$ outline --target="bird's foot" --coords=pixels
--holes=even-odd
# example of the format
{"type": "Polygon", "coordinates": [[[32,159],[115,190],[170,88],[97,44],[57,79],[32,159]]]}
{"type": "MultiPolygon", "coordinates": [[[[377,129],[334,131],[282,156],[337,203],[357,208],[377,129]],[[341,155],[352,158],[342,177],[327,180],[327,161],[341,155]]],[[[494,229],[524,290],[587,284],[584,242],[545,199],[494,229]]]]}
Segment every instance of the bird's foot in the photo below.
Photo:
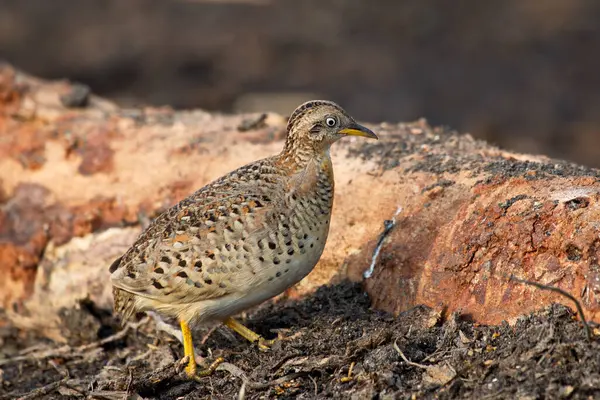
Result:
{"type": "Polygon", "coordinates": [[[216,370],[220,364],[224,362],[224,358],[219,357],[207,368],[198,372],[197,370],[197,366],[191,333],[188,323],[184,320],[180,320],[180,324],[182,332],[184,351],[185,356],[181,363],[186,363],[185,372],[188,378],[198,381],[202,378],[212,375],[216,370]]]}
{"type": "Polygon", "coordinates": [[[185,373],[188,378],[192,380],[198,381],[202,378],[210,376],[216,371],[219,365],[225,361],[223,357],[219,357],[206,368],[202,370],[198,371],[197,366],[195,360],[189,359],[187,361],[181,360],[187,363],[185,369],[185,373]]]}
{"type": "Polygon", "coordinates": [[[258,347],[261,351],[265,351],[270,349],[276,342],[282,340],[287,340],[282,334],[280,330],[278,333],[278,337],[276,339],[272,339],[268,340],[256,333],[237,321],[232,318],[228,318],[228,319],[224,321],[224,324],[245,338],[252,343],[256,343],[258,347]]]}
{"type": "Polygon", "coordinates": [[[263,351],[267,351],[275,344],[278,339],[272,339],[268,340],[261,336],[260,336],[258,340],[255,342],[260,350],[263,351]]]}
{"type": "Polygon", "coordinates": [[[260,336],[256,343],[257,343],[259,349],[264,351],[269,349],[277,342],[281,341],[290,340],[298,336],[298,335],[285,336],[283,332],[289,332],[289,329],[277,329],[277,338],[272,339],[268,340],[260,336]]]}

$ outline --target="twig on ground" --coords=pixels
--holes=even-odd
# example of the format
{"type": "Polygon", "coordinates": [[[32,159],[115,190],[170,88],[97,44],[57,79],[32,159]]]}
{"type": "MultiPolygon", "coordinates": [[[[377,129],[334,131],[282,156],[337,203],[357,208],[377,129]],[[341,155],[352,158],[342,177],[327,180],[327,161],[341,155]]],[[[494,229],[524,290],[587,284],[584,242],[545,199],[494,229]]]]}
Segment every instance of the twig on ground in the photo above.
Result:
{"type": "Polygon", "coordinates": [[[290,353],[288,354],[279,361],[273,366],[269,370],[273,373],[280,369],[286,362],[290,360],[295,358],[300,357],[304,354],[300,352],[293,352],[295,353],[290,353]]]}
{"type": "Polygon", "coordinates": [[[34,351],[22,356],[4,359],[0,359],[0,366],[10,363],[31,360],[40,360],[48,358],[68,356],[73,357],[81,356],[88,352],[104,345],[124,338],[131,329],[136,329],[148,322],[149,318],[147,317],[136,323],[129,323],[120,331],[112,335],[101,340],[74,348],[68,345],[66,345],[53,349],[41,351],[34,351]]]}
{"type": "Polygon", "coordinates": [[[150,354],[155,350],[152,349],[150,349],[148,350],[133,357],[134,358],[129,359],[128,364],[130,364],[137,361],[145,359],[147,359],[150,354]]]}
{"type": "Polygon", "coordinates": [[[579,316],[583,324],[587,334],[588,340],[592,340],[593,336],[592,330],[587,321],[584,314],[583,309],[580,302],[572,295],[564,290],[557,287],[545,285],[537,282],[518,278],[511,274],[509,280],[528,285],[533,286],[539,289],[544,290],[552,291],[558,293],[574,302],[579,316]]]}
{"type": "Polygon", "coordinates": [[[129,394],[129,392],[125,391],[115,391],[101,390],[103,391],[98,391],[90,392],[89,395],[91,399],[119,400],[126,399],[127,399],[129,394]]]}
{"type": "Polygon", "coordinates": [[[209,330],[202,338],[200,342],[200,345],[205,345],[206,341],[209,339],[212,334],[218,327],[218,325],[214,325],[216,326],[212,326],[209,330]]]}
{"type": "Polygon", "coordinates": [[[315,391],[314,392],[315,397],[317,397],[318,393],[318,385],[316,380],[313,376],[309,375],[309,377],[311,380],[313,382],[315,391]]]}
{"type": "Polygon", "coordinates": [[[402,206],[398,206],[396,211],[391,220],[384,220],[384,229],[380,235],[373,254],[371,263],[369,269],[363,273],[363,278],[367,279],[371,277],[373,273],[384,241],[387,236],[392,229],[396,224],[396,218],[402,210],[402,206]]]}
{"type": "Polygon", "coordinates": [[[129,373],[126,389],[127,393],[129,393],[130,392],[133,381],[133,372],[131,368],[128,368],[128,375],[129,373]]]}
{"type": "Polygon", "coordinates": [[[179,376],[185,365],[189,359],[187,356],[182,359],[168,364],[158,369],[156,369],[139,377],[133,379],[130,385],[127,386],[127,392],[130,393],[134,392],[137,393],[153,392],[156,387],[167,381],[173,380],[180,381],[179,376]]]}
{"type": "Polygon", "coordinates": [[[234,376],[239,378],[246,383],[246,386],[250,389],[258,390],[281,384],[288,381],[304,376],[308,375],[308,372],[301,372],[293,373],[271,381],[265,383],[261,383],[250,381],[245,372],[238,367],[232,364],[224,362],[218,366],[217,370],[222,370],[228,372],[234,376]]]}
{"type": "Polygon", "coordinates": [[[28,360],[39,360],[52,357],[60,356],[69,352],[73,350],[73,348],[67,345],[58,348],[46,350],[39,352],[33,352],[26,355],[10,358],[4,359],[0,359],[0,366],[11,363],[23,361],[28,360]]]}
{"type": "Polygon", "coordinates": [[[19,352],[20,355],[23,355],[28,354],[32,352],[37,351],[44,349],[46,349],[48,346],[45,344],[44,344],[39,343],[32,346],[26,348],[20,351],[19,352]]]}
{"type": "Polygon", "coordinates": [[[96,348],[117,340],[119,340],[126,336],[128,332],[132,329],[137,329],[141,326],[145,325],[150,321],[150,317],[146,317],[136,323],[129,323],[120,331],[108,337],[96,342],[76,348],[77,353],[82,353],[90,349],[96,348]]]}
{"type": "Polygon", "coordinates": [[[268,388],[272,386],[279,385],[286,382],[305,376],[310,374],[307,372],[298,372],[289,374],[280,378],[264,383],[259,383],[251,382],[247,385],[252,389],[259,390],[268,388]]]}
{"type": "Polygon", "coordinates": [[[400,349],[398,345],[397,344],[397,340],[395,340],[393,344],[393,348],[397,351],[401,358],[409,365],[420,368],[424,369],[428,369],[431,367],[429,366],[413,362],[407,359],[404,354],[400,349]]]}
{"type": "Polygon", "coordinates": [[[246,383],[247,382],[243,381],[239,391],[238,394],[238,400],[243,400],[245,399],[246,387],[246,383]]]}
{"type": "Polygon", "coordinates": [[[58,381],[53,382],[40,388],[35,389],[26,394],[22,396],[17,398],[17,400],[30,400],[38,398],[49,395],[55,391],[61,386],[65,384],[68,378],[66,377],[58,381]]]}

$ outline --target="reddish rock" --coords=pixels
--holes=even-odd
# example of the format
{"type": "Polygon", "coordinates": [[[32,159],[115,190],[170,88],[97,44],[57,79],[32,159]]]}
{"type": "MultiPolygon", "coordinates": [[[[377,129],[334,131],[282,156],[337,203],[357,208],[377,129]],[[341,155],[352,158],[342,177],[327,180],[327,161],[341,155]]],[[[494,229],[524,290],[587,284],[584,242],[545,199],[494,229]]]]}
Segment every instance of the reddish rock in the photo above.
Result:
{"type": "MultiPolygon", "coordinates": [[[[119,202],[113,197],[110,198],[98,197],[91,199],[89,203],[73,207],[70,211],[71,215],[71,236],[83,236],[90,233],[106,229],[110,227],[137,223],[137,216],[119,202]]],[[[62,244],[68,241],[67,239],[56,244],[62,244]]]]}
{"type": "Polygon", "coordinates": [[[110,139],[115,136],[112,130],[98,129],[90,132],[83,139],[83,143],[78,150],[82,158],[78,171],[83,175],[89,175],[101,172],[109,172],[113,167],[113,156],[114,152],[110,146],[110,139]]]}
{"type": "MultiPolygon", "coordinates": [[[[544,291],[509,280],[511,275],[560,288],[580,298],[590,319],[599,320],[597,251],[600,226],[600,188],[598,171],[558,164],[563,167],[553,171],[549,164],[531,164],[515,174],[509,171],[497,171],[494,179],[488,181],[460,180],[461,172],[453,171],[455,183],[441,190],[437,188],[433,198],[425,191],[420,196],[405,200],[406,209],[398,218],[398,222],[384,242],[372,276],[365,280],[365,288],[371,294],[374,307],[397,313],[418,304],[471,314],[475,320],[485,323],[497,323],[539,308],[553,300],[570,304],[569,300],[555,293],[544,291]],[[548,166],[546,171],[537,168],[548,166]]],[[[349,265],[350,276],[359,281],[373,251],[373,242],[360,256],[351,258],[349,265]]],[[[467,170],[477,170],[474,165],[468,165],[467,170]]]]}
{"type": "Polygon", "coordinates": [[[19,85],[15,82],[16,71],[9,66],[5,64],[0,63],[0,104],[4,112],[10,112],[13,105],[17,105],[22,96],[24,87],[19,85]]]}
{"type": "Polygon", "coordinates": [[[17,246],[11,243],[0,241],[0,274],[4,277],[0,281],[0,304],[5,308],[9,307],[15,311],[19,311],[21,308],[18,302],[26,298],[31,295],[36,274],[36,268],[40,258],[22,247],[17,246]]]}

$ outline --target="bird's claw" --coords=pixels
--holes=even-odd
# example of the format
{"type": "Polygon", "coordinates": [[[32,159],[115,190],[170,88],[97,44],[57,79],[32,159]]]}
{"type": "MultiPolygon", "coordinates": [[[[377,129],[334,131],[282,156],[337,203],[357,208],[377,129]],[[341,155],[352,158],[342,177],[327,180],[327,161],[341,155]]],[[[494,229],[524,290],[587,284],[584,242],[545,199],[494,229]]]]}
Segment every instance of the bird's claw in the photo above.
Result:
{"type": "Polygon", "coordinates": [[[262,351],[268,351],[275,343],[279,338],[278,339],[274,339],[268,340],[262,337],[260,337],[257,342],[258,348],[262,351]]]}
{"type": "Polygon", "coordinates": [[[185,369],[186,376],[190,379],[194,380],[198,382],[203,378],[210,376],[216,371],[219,365],[225,361],[223,357],[218,357],[212,364],[205,369],[201,370],[202,371],[197,371],[195,362],[193,365],[190,362],[185,369]]]}

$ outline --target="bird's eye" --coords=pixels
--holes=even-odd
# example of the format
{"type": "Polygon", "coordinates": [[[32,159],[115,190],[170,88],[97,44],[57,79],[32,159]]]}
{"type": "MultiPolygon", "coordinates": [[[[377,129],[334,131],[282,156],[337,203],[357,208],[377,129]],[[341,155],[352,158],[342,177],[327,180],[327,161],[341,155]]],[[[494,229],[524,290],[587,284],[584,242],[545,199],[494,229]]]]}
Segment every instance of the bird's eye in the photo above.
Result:
{"type": "Polygon", "coordinates": [[[337,121],[336,118],[332,117],[327,117],[325,121],[326,125],[329,127],[333,127],[337,125],[337,121]]]}

